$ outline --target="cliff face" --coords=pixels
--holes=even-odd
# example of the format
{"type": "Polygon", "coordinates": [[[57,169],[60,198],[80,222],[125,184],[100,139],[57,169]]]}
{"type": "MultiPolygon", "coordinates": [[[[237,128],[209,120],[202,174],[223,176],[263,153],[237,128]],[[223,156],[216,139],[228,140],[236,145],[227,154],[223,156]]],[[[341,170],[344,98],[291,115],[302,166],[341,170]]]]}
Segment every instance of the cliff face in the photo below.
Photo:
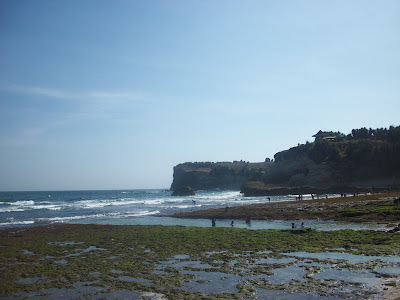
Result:
{"type": "Polygon", "coordinates": [[[217,163],[202,162],[198,163],[186,163],[180,164],[174,167],[173,181],[170,189],[174,191],[183,186],[189,186],[195,190],[208,190],[212,189],[231,190],[239,190],[244,183],[251,179],[255,180],[261,178],[262,174],[268,169],[271,163],[263,163],[229,162],[217,163]]]}
{"type": "Polygon", "coordinates": [[[329,186],[337,183],[335,179],[335,171],[332,167],[325,163],[318,164],[305,155],[301,155],[293,159],[279,161],[275,161],[262,177],[262,181],[269,184],[274,184],[292,186],[329,186]]]}
{"type": "Polygon", "coordinates": [[[304,144],[275,154],[275,161],[259,180],[248,182],[243,185],[241,190],[246,196],[297,193],[329,193],[354,192],[374,190],[383,190],[396,189],[400,182],[400,143],[396,140],[380,140],[354,139],[344,140],[337,141],[318,140],[313,143],[304,144]]]}
{"type": "Polygon", "coordinates": [[[333,191],[338,193],[373,189],[374,190],[400,187],[400,126],[396,127],[392,126],[388,129],[371,129],[361,128],[346,136],[338,132],[320,132],[314,136],[316,142],[303,144],[275,154],[274,162],[256,163],[237,162],[229,163],[184,163],[174,167],[174,179],[170,189],[175,190],[183,186],[189,186],[195,190],[210,189],[224,189],[241,190],[246,196],[257,195],[270,195],[294,193],[329,193],[333,191]]]}
{"type": "Polygon", "coordinates": [[[376,140],[359,139],[357,140],[331,141],[318,140],[313,143],[304,144],[276,154],[275,159],[276,164],[270,169],[271,174],[267,173],[265,177],[263,178],[264,182],[279,183],[285,183],[291,185],[299,185],[310,184],[328,186],[335,184],[349,185],[355,182],[381,179],[386,178],[398,178],[400,174],[400,141],[376,140]],[[286,172],[287,178],[276,178],[273,173],[276,169],[279,172],[286,172]]]}

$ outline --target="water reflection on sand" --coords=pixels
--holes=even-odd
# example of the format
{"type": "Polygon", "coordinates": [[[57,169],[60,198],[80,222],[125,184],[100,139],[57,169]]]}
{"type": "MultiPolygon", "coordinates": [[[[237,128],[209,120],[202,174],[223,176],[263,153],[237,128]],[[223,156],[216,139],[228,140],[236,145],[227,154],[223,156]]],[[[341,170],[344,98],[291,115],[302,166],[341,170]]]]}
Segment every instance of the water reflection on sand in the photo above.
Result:
{"type": "MultiPolygon", "coordinates": [[[[250,224],[245,222],[245,220],[234,220],[233,227],[240,228],[257,229],[287,229],[292,228],[293,222],[296,228],[300,228],[302,223],[306,227],[313,229],[324,231],[329,231],[346,229],[359,230],[370,230],[387,231],[387,224],[369,223],[358,223],[342,222],[327,220],[252,220],[250,224]]],[[[212,221],[208,219],[190,219],[166,217],[146,216],[144,217],[98,220],[98,224],[127,225],[153,225],[176,226],[212,227],[212,221]]],[[[216,219],[216,227],[232,227],[232,219],[216,219]]],[[[83,222],[75,222],[79,224],[83,222]]]]}

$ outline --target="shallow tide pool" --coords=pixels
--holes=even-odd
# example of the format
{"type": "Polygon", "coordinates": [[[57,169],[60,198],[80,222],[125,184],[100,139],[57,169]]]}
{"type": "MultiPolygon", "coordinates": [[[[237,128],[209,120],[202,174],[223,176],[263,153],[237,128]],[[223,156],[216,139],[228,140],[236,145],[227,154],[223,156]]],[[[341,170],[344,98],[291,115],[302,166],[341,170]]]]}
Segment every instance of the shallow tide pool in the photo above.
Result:
{"type": "MultiPolygon", "coordinates": [[[[371,230],[386,231],[387,229],[386,224],[370,223],[357,223],[343,222],[324,220],[252,220],[250,224],[248,224],[243,220],[218,219],[216,222],[216,227],[230,227],[254,229],[287,229],[292,228],[292,223],[298,228],[300,228],[302,223],[306,227],[313,229],[324,231],[330,231],[346,229],[359,230],[371,230]],[[232,226],[231,221],[235,221],[232,226]]],[[[146,216],[142,217],[123,218],[107,219],[100,219],[96,221],[100,224],[123,225],[153,225],[176,226],[210,227],[212,226],[212,221],[208,219],[190,219],[166,217],[146,216]]],[[[73,223],[85,223],[82,221],[70,222],[73,223]]]]}

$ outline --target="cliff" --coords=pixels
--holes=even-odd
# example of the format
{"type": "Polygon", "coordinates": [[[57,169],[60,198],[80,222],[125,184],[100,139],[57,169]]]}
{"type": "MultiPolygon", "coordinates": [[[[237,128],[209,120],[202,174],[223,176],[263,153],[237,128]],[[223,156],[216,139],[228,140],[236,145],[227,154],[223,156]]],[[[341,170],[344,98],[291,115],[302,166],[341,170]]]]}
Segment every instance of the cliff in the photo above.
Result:
{"type": "Polygon", "coordinates": [[[317,193],[349,193],[373,190],[378,191],[400,188],[400,126],[394,127],[392,126],[388,129],[353,129],[351,134],[345,135],[339,132],[318,132],[315,136],[315,141],[304,144],[276,153],[273,162],[254,163],[234,162],[210,163],[212,162],[185,163],[175,166],[171,190],[175,191],[180,188],[186,186],[196,190],[220,189],[225,190],[239,190],[247,196],[317,193]]]}
{"type": "Polygon", "coordinates": [[[352,131],[352,134],[346,136],[342,134],[330,132],[326,134],[320,131],[316,136],[315,142],[300,145],[278,153],[274,157],[275,161],[258,180],[245,183],[240,190],[247,196],[253,196],[298,193],[337,193],[367,191],[372,189],[376,191],[381,190],[397,189],[400,183],[400,126],[387,129],[368,130],[364,128],[352,131]]]}
{"type": "Polygon", "coordinates": [[[171,190],[175,191],[184,186],[189,186],[195,190],[208,190],[212,189],[231,190],[239,190],[244,183],[250,180],[258,180],[271,165],[270,162],[255,163],[239,162],[221,162],[217,163],[207,162],[199,162],[193,163],[188,162],[174,166],[173,181],[171,185],[171,190]]]}

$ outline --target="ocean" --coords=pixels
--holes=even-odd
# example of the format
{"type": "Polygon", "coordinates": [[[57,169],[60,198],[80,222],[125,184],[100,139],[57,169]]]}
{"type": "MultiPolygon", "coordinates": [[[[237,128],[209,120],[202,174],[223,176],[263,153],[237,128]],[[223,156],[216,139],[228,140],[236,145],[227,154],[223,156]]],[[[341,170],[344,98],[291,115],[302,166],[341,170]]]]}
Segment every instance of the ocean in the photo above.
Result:
{"type": "MultiPolygon", "coordinates": [[[[0,226],[25,225],[59,223],[101,223],[108,222],[112,224],[120,223],[124,220],[147,216],[167,215],[179,211],[222,207],[263,202],[265,198],[256,197],[252,198],[244,198],[238,191],[198,191],[196,196],[180,197],[172,197],[170,191],[157,189],[155,190],[118,190],[76,191],[51,191],[29,192],[0,192],[0,226]]],[[[275,201],[283,200],[289,197],[275,197],[275,201]]]]}
{"type": "MultiPolygon", "coordinates": [[[[221,208],[267,202],[269,201],[266,197],[243,197],[239,191],[197,191],[195,196],[174,197],[169,190],[154,189],[150,190],[128,190],[62,191],[18,192],[0,192],[0,228],[8,227],[29,226],[63,223],[71,223],[88,224],[92,223],[120,225],[165,225],[198,226],[204,227],[211,226],[211,220],[182,219],[167,217],[165,216],[180,211],[190,211],[202,209],[221,208]]],[[[348,224],[329,221],[309,221],[305,224],[310,227],[322,230],[347,229],[371,229],[370,225],[366,226],[362,224],[348,224]]],[[[284,221],[274,220],[270,221],[255,220],[251,221],[251,229],[276,229],[291,228],[291,221],[284,221]]],[[[271,196],[270,201],[274,202],[295,200],[295,195],[271,196]]],[[[217,226],[231,226],[231,220],[217,220],[217,226]]],[[[235,227],[250,227],[243,221],[235,221],[235,227]]],[[[311,195],[305,195],[304,200],[311,199],[311,195]]]]}

